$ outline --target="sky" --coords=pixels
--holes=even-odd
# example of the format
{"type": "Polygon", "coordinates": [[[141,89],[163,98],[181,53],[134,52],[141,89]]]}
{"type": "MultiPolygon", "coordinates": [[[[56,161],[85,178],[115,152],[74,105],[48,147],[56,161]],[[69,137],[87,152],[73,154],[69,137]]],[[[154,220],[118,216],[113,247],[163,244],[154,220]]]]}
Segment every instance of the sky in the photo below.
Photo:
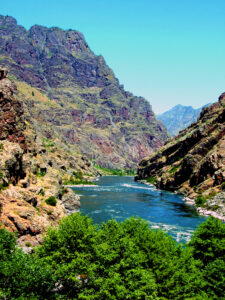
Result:
{"type": "Polygon", "coordinates": [[[190,105],[196,108],[208,103],[217,101],[220,94],[225,91],[225,0],[82,0],[65,0],[61,1],[53,0],[9,0],[1,1],[0,14],[12,16],[17,19],[18,23],[28,29],[33,25],[37,24],[49,27],[56,26],[65,29],[74,29],[82,32],[90,48],[98,55],[102,55],[125,89],[137,96],[145,97],[151,104],[155,113],[159,114],[178,104],[190,105]]]}

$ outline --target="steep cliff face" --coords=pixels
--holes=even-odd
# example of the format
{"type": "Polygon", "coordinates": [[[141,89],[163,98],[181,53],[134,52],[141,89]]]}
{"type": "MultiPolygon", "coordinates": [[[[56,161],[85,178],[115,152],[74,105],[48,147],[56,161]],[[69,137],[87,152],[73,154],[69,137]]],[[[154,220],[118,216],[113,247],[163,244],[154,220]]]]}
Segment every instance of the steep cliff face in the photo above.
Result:
{"type": "Polygon", "coordinates": [[[72,146],[76,150],[86,155],[102,166],[114,168],[134,168],[139,160],[160,147],[169,135],[161,122],[157,121],[149,103],[143,98],[134,96],[130,93],[126,92],[115,77],[113,72],[106,64],[102,56],[96,56],[89,48],[82,34],[73,30],[66,31],[59,28],[48,28],[36,25],[27,31],[22,27],[17,25],[16,19],[0,16],[0,63],[7,66],[17,81],[18,89],[23,97],[31,115],[36,121],[41,132],[45,133],[47,127],[52,138],[57,139],[72,146]]]}
{"type": "Polygon", "coordinates": [[[7,77],[7,69],[1,69],[0,72],[0,140],[6,139],[10,141],[19,143],[22,148],[26,150],[26,145],[24,135],[25,124],[22,118],[23,112],[24,114],[23,108],[21,103],[12,97],[16,91],[16,87],[7,77]]]}
{"type": "Polygon", "coordinates": [[[195,198],[200,194],[206,202],[201,204],[210,210],[213,210],[224,216],[225,214],[225,201],[223,189],[225,188],[225,132],[225,93],[219,97],[219,101],[203,109],[197,122],[181,132],[175,138],[168,141],[160,150],[149,157],[142,160],[139,165],[137,180],[150,178],[148,180],[160,188],[172,191],[177,191],[191,198],[195,198]],[[218,194],[215,198],[215,194],[218,194]]]}
{"type": "Polygon", "coordinates": [[[10,230],[18,233],[19,241],[20,245],[35,245],[41,241],[41,234],[45,232],[47,227],[51,225],[56,226],[60,218],[78,209],[79,207],[79,197],[74,194],[70,189],[63,186],[63,181],[73,178],[77,171],[86,176],[97,175],[97,173],[91,166],[87,159],[78,154],[71,154],[69,147],[60,144],[56,144],[40,135],[35,129],[36,124],[30,117],[26,107],[16,94],[16,86],[7,77],[7,71],[0,67],[0,173],[0,224],[10,230]]]}

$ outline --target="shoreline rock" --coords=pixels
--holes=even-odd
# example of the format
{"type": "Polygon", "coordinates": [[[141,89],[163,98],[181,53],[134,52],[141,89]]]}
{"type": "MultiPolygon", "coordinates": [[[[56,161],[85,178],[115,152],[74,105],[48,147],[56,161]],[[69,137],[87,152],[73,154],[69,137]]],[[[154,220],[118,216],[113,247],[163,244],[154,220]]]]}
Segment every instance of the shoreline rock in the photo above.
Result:
{"type": "MultiPolygon", "coordinates": [[[[185,203],[191,205],[195,208],[199,215],[205,216],[209,216],[210,215],[223,221],[225,221],[225,217],[220,215],[214,211],[206,209],[207,208],[200,207],[196,207],[195,202],[193,198],[185,197],[185,195],[182,199],[185,203]]],[[[140,183],[153,187],[157,189],[157,187],[150,183],[149,183],[145,180],[141,180],[140,183]]],[[[175,190],[174,194],[178,194],[175,190]]]]}

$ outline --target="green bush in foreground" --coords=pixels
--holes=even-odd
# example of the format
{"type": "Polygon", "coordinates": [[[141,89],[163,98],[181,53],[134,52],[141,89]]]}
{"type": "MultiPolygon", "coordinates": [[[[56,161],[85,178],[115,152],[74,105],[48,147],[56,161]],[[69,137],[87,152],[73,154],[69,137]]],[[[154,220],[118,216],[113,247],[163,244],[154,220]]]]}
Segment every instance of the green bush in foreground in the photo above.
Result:
{"type": "Polygon", "coordinates": [[[45,260],[55,271],[55,275],[57,279],[63,286],[61,294],[69,298],[80,299],[158,299],[161,297],[168,299],[177,299],[180,297],[193,297],[197,295],[202,296],[202,293],[199,291],[202,284],[202,277],[198,269],[200,263],[194,260],[189,250],[183,250],[172,238],[167,236],[161,231],[155,231],[150,229],[148,223],[140,219],[131,218],[121,223],[112,220],[107,223],[103,223],[99,229],[93,224],[91,219],[86,216],[84,217],[77,213],[64,219],[60,224],[58,229],[52,229],[48,232],[43,245],[38,250],[39,256],[45,260]]]}
{"type": "Polygon", "coordinates": [[[225,271],[225,224],[218,220],[211,217],[201,224],[194,234],[189,244],[184,247],[178,244],[170,237],[159,230],[152,230],[146,221],[134,217],[120,223],[113,220],[103,223],[100,228],[93,224],[92,220],[86,216],[75,213],[61,221],[58,229],[54,228],[50,229],[45,237],[43,245],[38,247],[36,254],[24,254],[17,248],[14,236],[4,230],[0,230],[0,297],[7,297],[11,299],[119,299],[217,299],[223,299],[225,271]]]}
{"type": "Polygon", "coordinates": [[[204,281],[206,285],[205,289],[208,295],[210,295],[214,300],[215,294],[219,299],[223,299],[224,295],[225,277],[225,224],[219,220],[212,217],[209,217],[207,221],[201,224],[194,233],[192,238],[189,244],[190,247],[192,247],[193,257],[197,260],[201,261],[201,267],[202,273],[204,277],[204,281]]]}
{"type": "Polygon", "coordinates": [[[30,255],[24,254],[21,250],[16,247],[16,240],[13,234],[10,233],[3,229],[0,229],[0,295],[1,299],[51,299],[53,296],[51,292],[54,286],[55,282],[54,274],[52,272],[51,268],[44,263],[35,255],[30,255]]]}

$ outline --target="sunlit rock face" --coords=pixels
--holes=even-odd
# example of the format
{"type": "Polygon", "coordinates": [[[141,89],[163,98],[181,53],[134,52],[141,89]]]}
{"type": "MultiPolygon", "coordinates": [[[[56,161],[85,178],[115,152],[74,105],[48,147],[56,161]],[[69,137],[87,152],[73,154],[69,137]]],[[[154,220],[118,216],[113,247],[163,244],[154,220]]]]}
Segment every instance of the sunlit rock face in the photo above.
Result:
{"type": "Polygon", "coordinates": [[[36,245],[41,242],[43,232],[44,234],[49,226],[57,226],[60,219],[68,214],[78,210],[80,205],[79,198],[71,189],[63,187],[63,181],[69,179],[75,172],[82,172],[84,177],[96,176],[97,173],[86,158],[77,153],[72,154],[68,147],[61,144],[57,144],[47,139],[38,131],[38,127],[30,115],[23,98],[18,97],[16,85],[7,77],[7,70],[0,67],[0,226],[18,234],[18,242],[23,246],[29,243],[29,245],[36,245]],[[50,196],[56,202],[49,206],[47,200],[50,196]]]}
{"type": "Polygon", "coordinates": [[[90,49],[81,33],[74,30],[64,30],[55,27],[49,28],[35,25],[28,32],[23,26],[18,26],[16,20],[11,17],[0,16],[0,64],[7,66],[17,83],[19,93],[23,96],[30,113],[38,124],[38,130],[46,134],[46,129],[53,139],[58,139],[70,145],[77,151],[81,152],[102,166],[113,168],[135,168],[139,160],[150,154],[161,146],[168,137],[167,131],[162,123],[156,119],[149,103],[143,97],[137,97],[126,91],[119,83],[113,72],[107,65],[102,56],[96,56],[90,49]]]}

